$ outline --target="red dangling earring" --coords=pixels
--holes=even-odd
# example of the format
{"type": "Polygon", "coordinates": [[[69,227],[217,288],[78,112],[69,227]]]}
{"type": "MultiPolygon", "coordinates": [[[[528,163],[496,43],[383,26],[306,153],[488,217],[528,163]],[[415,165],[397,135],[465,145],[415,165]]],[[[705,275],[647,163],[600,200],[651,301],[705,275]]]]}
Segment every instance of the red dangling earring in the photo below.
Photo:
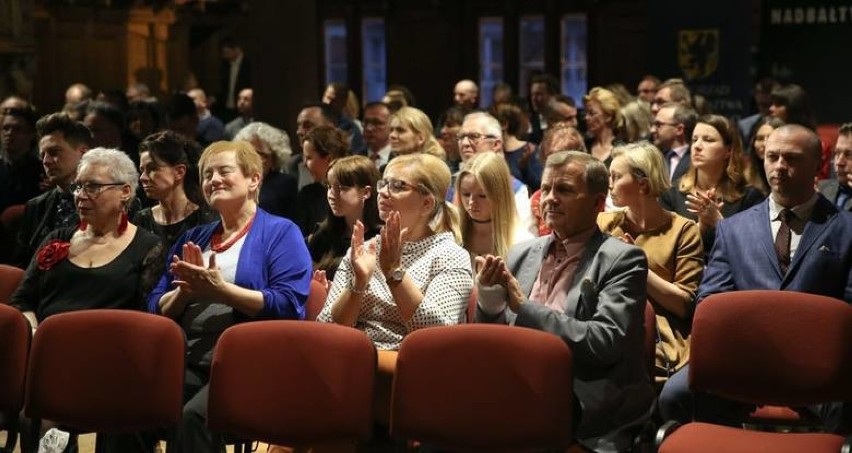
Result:
{"type": "Polygon", "coordinates": [[[88,223],[82,220],[80,220],[80,221],[78,224],[78,230],[80,231],[84,231],[87,229],[88,225],[88,223]]]}
{"type": "Polygon", "coordinates": [[[128,217],[126,212],[122,211],[117,231],[119,235],[123,234],[126,230],[128,226],[128,217]]]}

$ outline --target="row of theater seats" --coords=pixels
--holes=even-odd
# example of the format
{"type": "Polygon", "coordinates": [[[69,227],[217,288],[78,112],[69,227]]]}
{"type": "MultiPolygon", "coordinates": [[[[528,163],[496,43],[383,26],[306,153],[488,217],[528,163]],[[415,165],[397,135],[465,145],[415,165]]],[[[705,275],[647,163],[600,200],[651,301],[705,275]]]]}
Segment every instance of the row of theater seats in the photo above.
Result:
{"type": "MultiPolygon", "coordinates": [[[[579,449],[572,441],[572,360],[570,347],[554,336],[538,331],[513,327],[469,324],[417,330],[405,338],[394,365],[388,417],[392,436],[453,450],[579,449]]],[[[184,342],[180,328],[170,319],[143,313],[109,310],[92,310],[52,316],[40,326],[30,346],[29,326],[18,311],[0,304],[0,412],[16,415],[22,406],[30,417],[50,419],[78,432],[119,432],[175,426],[181,416],[184,342]]],[[[370,437],[376,412],[377,381],[382,369],[381,356],[361,331],[341,326],[293,321],[263,321],[234,326],[222,335],[213,359],[208,420],[211,428],[242,438],[292,446],[364,441],[370,437]]],[[[852,401],[852,307],[839,300],[791,292],[747,291],[711,296],[696,309],[693,327],[690,387],[752,404],[802,406],[830,401],[852,401]]],[[[682,427],[663,426],[658,447],[661,452],[775,451],[780,452],[836,452],[850,448],[850,442],[832,434],[756,432],[693,422],[682,427]]]]}

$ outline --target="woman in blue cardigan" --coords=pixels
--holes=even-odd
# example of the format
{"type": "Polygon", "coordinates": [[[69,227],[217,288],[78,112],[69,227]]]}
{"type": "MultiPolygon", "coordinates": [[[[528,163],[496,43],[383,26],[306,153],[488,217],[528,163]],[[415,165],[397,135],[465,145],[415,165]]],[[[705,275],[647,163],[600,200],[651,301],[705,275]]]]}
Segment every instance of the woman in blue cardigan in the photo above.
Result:
{"type": "Polygon", "coordinates": [[[180,452],[221,451],[222,439],[205,428],[209,375],[215,345],[223,330],[237,323],[260,319],[304,319],[304,307],[310,287],[312,263],[299,228],[288,220],[271,215],[256,206],[262,178],[262,160],[248,142],[215,142],[205,150],[199,161],[203,193],[210,207],[219,213],[220,221],[188,230],[172,248],[166,271],[148,299],[148,310],[172,318],[181,324],[187,336],[187,366],[185,384],[185,403],[182,423],[173,444],[180,452]]]}

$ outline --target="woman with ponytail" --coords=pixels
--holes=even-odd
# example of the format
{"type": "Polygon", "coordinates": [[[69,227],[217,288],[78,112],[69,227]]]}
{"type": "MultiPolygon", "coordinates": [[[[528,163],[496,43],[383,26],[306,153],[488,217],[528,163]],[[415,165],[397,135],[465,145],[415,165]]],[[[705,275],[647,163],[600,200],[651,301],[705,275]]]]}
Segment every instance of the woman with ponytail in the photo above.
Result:
{"type": "Polygon", "coordinates": [[[396,350],[407,333],[420,328],[460,323],[464,318],[466,305],[473,285],[470,256],[459,244],[460,238],[455,210],[444,198],[450,184],[451,175],[443,160],[428,154],[398,156],[389,163],[381,180],[377,183],[379,216],[385,223],[379,236],[365,243],[363,225],[359,220],[354,226],[350,249],[341,263],[318,321],[331,322],[363,329],[380,350],[396,350]]]}

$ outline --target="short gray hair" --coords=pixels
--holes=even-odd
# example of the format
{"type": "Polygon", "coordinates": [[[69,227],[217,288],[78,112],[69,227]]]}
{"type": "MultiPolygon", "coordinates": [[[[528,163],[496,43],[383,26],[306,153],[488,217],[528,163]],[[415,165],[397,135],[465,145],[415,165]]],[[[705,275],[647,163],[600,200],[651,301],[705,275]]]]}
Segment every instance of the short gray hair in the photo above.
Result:
{"type": "Polygon", "coordinates": [[[486,112],[474,112],[467,114],[464,118],[463,123],[469,121],[480,121],[484,127],[486,134],[495,136],[496,137],[502,139],[502,128],[499,121],[492,115],[486,112]]]}
{"type": "Polygon", "coordinates": [[[251,142],[255,138],[260,141],[272,152],[275,163],[275,170],[281,171],[287,163],[292,153],[291,143],[288,134],[284,131],[263,122],[252,122],[241,129],[235,136],[233,140],[239,140],[251,142]]]}
{"type": "Polygon", "coordinates": [[[135,165],[131,159],[122,150],[99,147],[90,150],[84,153],[77,167],[77,174],[81,173],[86,167],[93,166],[102,166],[108,169],[109,174],[113,182],[122,183],[129,185],[131,189],[131,195],[130,202],[135,197],[138,186],[139,176],[135,165]]]}
{"type": "Polygon", "coordinates": [[[584,167],[583,176],[587,192],[593,195],[601,194],[606,195],[608,191],[609,183],[609,174],[607,168],[604,164],[587,153],[576,151],[561,151],[550,155],[547,159],[545,167],[550,169],[562,167],[574,162],[578,163],[584,167]]]}

